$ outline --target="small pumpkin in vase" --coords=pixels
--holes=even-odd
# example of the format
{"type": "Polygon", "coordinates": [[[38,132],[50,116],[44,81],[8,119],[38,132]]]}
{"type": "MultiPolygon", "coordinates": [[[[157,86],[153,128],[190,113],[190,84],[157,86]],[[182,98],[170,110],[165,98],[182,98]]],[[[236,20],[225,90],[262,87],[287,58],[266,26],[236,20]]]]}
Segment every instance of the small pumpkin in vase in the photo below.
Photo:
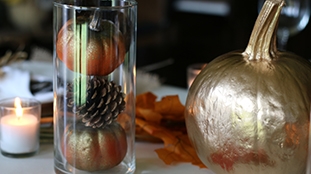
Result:
{"type": "Polygon", "coordinates": [[[126,154],[127,150],[127,144],[126,135],[124,129],[116,122],[112,123],[112,124],[101,129],[97,129],[80,127],[79,126],[75,128],[75,132],[70,126],[66,132],[65,137],[62,148],[63,153],[68,163],[74,166],[78,169],[91,172],[98,171],[106,170],[112,168],[116,166],[122,161],[126,154]]]}
{"type": "Polygon", "coordinates": [[[244,51],[235,51],[219,56],[209,63],[199,74],[190,87],[186,101],[185,118],[188,135],[201,161],[210,169],[219,174],[240,174],[244,173],[261,174],[301,174],[305,173],[308,151],[309,123],[311,96],[311,66],[310,62],[293,53],[278,51],[276,47],[276,33],[279,15],[285,0],[267,0],[264,5],[257,19],[247,47],[244,51]]]}
{"type": "Polygon", "coordinates": [[[95,13],[92,17],[78,16],[75,21],[71,19],[64,24],[58,33],[56,44],[56,52],[61,61],[71,70],[89,75],[104,76],[109,74],[124,62],[126,51],[126,39],[122,33],[112,21],[98,18],[96,16],[100,15],[95,13]],[[86,52],[82,52],[79,50],[87,50],[86,52]]]}
{"type": "Polygon", "coordinates": [[[61,150],[64,157],[69,164],[80,170],[91,172],[110,169],[118,165],[124,158],[127,152],[127,140],[125,131],[120,124],[116,121],[119,114],[123,112],[125,108],[125,102],[124,100],[125,94],[121,92],[121,86],[116,85],[115,83],[99,77],[89,77],[85,78],[80,78],[67,85],[67,104],[68,110],[73,112],[75,116],[72,123],[67,126],[63,136],[61,150]],[[80,88],[76,89],[76,86],[82,86],[86,82],[86,91],[82,92],[80,88]],[[85,92],[85,95],[80,95],[84,93],[85,92]]]}

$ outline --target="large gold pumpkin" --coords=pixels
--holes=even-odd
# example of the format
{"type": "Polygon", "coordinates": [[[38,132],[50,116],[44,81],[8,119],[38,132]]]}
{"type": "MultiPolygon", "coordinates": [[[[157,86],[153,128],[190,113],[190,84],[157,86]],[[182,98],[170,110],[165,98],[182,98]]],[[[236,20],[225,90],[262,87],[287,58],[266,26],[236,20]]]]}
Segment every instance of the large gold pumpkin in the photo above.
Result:
{"type": "Polygon", "coordinates": [[[303,174],[306,168],[308,148],[309,125],[311,89],[311,66],[309,61],[289,52],[278,51],[275,44],[278,19],[284,0],[267,0],[256,22],[247,47],[244,51],[235,51],[219,56],[207,65],[196,78],[190,88],[186,102],[186,109],[185,113],[187,130],[190,139],[193,144],[200,159],[208,168],[219,174],[303,174]]]}

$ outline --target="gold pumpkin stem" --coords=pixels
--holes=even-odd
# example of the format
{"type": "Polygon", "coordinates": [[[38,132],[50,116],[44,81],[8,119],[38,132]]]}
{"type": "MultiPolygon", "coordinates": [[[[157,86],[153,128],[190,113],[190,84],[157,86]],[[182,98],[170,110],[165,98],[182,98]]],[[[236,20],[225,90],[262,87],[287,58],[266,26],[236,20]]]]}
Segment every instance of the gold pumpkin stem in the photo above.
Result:
{"type": "Polygon", "coordinates": [[[280,14],[282,9],[285,4],[284,0],[266,0],[256,20],[255,25],[251,34],[249,42],[244,54],[247,54],[248,60],[255,60],[257,61],[262,60],[266,60],[270,61],[276,57],[274,52],[277,52],[276,39],[276,32],[280,14]]]}

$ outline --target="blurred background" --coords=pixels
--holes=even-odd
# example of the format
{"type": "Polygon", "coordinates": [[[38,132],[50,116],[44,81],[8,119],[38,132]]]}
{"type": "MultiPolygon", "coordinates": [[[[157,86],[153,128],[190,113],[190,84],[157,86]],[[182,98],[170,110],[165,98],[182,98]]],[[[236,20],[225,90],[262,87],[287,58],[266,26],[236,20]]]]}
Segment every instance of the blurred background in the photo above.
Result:
{"type": "MultiPolygon", "coordinates": [[[[185,88],[187,87],[186,76],[186,69],[189,64],[201,62],[208,62],[220,55],[235,50],[243,50],[245,49],[254,24],[258,14],[258,6],[256,0],[249,1],[233,0],[138,0],[137,57],[137,68],[144,68],[148,65],[160,62],[166,62],[165,66],[150,70],[150,72],[158,75],[163,83],[185,88]]],[[[41,48],[52,54],[53,50],[53,37],[52,22],[53,24],[52,0],[0,0],[0,58],[8,49],[15,50],[22,50],[27,52],[31,56],[33,48],[41,48]]],[[[311,34],[310,22],[304,30],[289,39],[287,50],[295,53],[307,59],[311,59],[311,48],[310,44],[311,34]]]]}

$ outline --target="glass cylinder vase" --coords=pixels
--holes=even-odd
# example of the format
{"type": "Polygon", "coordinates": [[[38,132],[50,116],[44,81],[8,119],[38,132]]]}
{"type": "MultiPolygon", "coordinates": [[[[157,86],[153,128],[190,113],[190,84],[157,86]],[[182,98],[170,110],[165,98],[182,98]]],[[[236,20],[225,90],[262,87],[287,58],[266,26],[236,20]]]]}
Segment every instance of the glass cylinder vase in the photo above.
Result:
{"type": "Polygon", "coordinates": [[[54,169],[57,174],[67,174],[72,173],[79,174],[110,173],[130,174],[135,172],[135,152],[134,148],[135,138],[135,102],[136,88],[135,79],[136,47],[137,3],[133,0],[104,0],[90,1],[56,0],[54,4],[54,18],[53,22],[54,26],[54,169]]]}

